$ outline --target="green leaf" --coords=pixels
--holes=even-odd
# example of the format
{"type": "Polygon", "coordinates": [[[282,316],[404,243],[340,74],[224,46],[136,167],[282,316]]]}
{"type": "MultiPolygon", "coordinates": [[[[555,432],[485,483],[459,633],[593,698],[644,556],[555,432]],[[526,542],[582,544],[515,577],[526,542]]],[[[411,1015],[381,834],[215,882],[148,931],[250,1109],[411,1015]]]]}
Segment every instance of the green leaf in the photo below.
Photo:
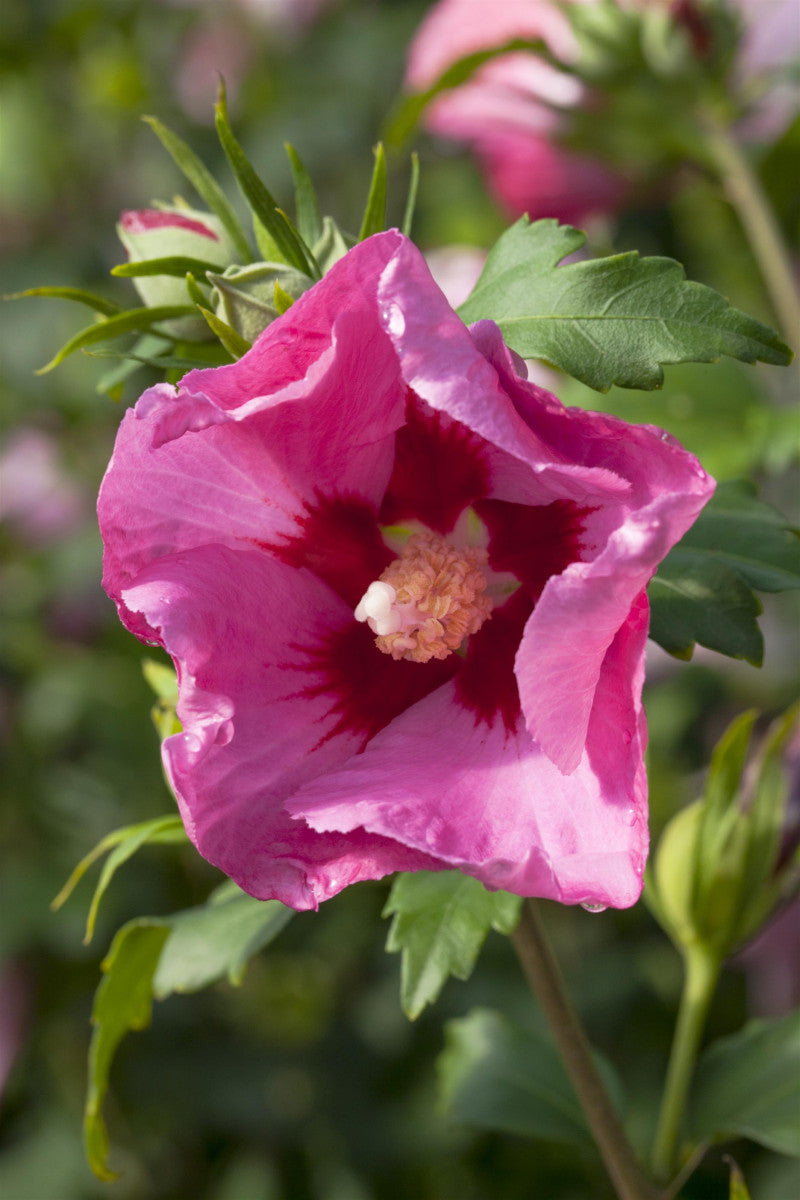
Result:
{"type": "Polygon", "coordinates": [[[375,163],[366,205],[358,238],[361,241],[374,234],[384,230],[386,217],[387,189],[387,172],[385,152],[382,144],[378,143],[374,150],[375,163]]]}
{"type": "Polygon", "coordinates": [[[761,611],[760,602],[750,589],[776,591],[800,586],[800,538],[778,511],[757,499],[752,485],[741,482],[719,483],[717,491],[690,530],[663,561],[649,587],[652,614],[650,636],[672,654],[689,658],[695,642],[732,657],[743,658],[759,666],[763,657],[763,639],[756,619],[761,611]]]}
{"type": "Polygon", "coordinates": [[[165,275],[170,276],[183,276],[188,272],[195,274],[203,274],[207,271],[216,272],[220,264],[187,256],[167,256],[163,257],[119,264],[111,269],[111,275],[121,277],[131,277],[165,275]]]}
{"type": "Polygon", "coordinates": [[[212,895],[208,904],[177,913],[169,919],[170,929],[153,981],[155,998],[162,999],[174,992],[190,992],[200,990],[212,982],[226,976],[233,985],[240,984],[248,961],[281,931],[294,914],[293,910],[277,901],[258,901],[233,885],[223,884],[219,896],[212,895]]]}
{"type": "Polygon", "coordinates": [[[96,994],[92,1017],[94,1028],[89,1054],[89,1076],[84,1125],[84,1140],[87,1159],[91,1168],[100,1179],[110,1181],[118,1177],[107,1166],[109,1146],[108,1134],[102,1114],[102,1107],[108,1088],[110,1067],[119,1042],[129,1030],[142,1030],[149,1024],[152,1012],[152,978],[169,931],[165,925],[142,919],[125,925],[117,934],[102,966],[105,976],[96,994]]]}
{"type": "Polygon", "coordinates": [[[322,220],[315,188],[311,179],[294,147],[289,143],[285,143],[285,148],[290,161],[295,189],[295,207],[298,232],[308,246],[313,246],[322,235],[322,220]]]}
{"type": "Polygon", "coordinates": [[[555,60],[547,44],[541,39],[515,38],[499,46],[473,53],[452,64],[432,85],[421,91],[403,95],[395,105],[386,122],[384,140],[391,149],[399,149],[413,133],[425,109],[437,95],[464,83],[486,62],[502,55],[521,50],[532,51],[564,71],[564,64],[555,60]]]}
{"type": "Polygon", "coordinates": [[[419,183],[420,170],[419,165],[419,156],[415,151],[411,156],[411,170],[407,198],[401,227],[401,231],[405,236],[410,237],[416,205],[419,183]]]}
{"type": "Polygon", "coordinates": [[[199,310],[214,333],[227,351],[236,359],[240,358],[251,349],[251,343],[214,313],[202,306],[198,305],[199,310]]]}
{"type": "Polygon", "coordinates": [[[139,839],[131,852],[124,857],[129,858],[134,850],[148,841],[166,842],[186,840],[186,836],[179,815],[170,814],[144,822],[122,827],[107,834],[76,866],[61,890],[51,903],[51,907],[54,911],[58,910],[69,897],[80,880],[92,864],[105,854],[126,843],[139,839]]]}
{"type": "Polygon", "coordinates": [[[700,1060],[688,1112],[686,1134],[697,1144],[708,1140],[721,1141],[736,1137],[746,1137],[780,1153],[800,1157],[800,1011],[782,1018],[749,1022],[738,1034],[716,1041],[707,1049],[700,1060]]]}
{"type": "Polygon", "coordinates": [[[133,920],[120,929],[102,966],[106,976],[96,994],[92,1020],[95,1026],[89,1054],[89,1082],[85,1118],[85,1147],[90,1167],[104,1181],[116,1178],[107,1166],[109,1143],[102,1112],[113,1056],[123,1036],[130,1030],[145,1029],[151,1018],[153,997],[161,999],[174,992],[195,991],[226,975],[233,984],[240,984],[247,960],[275,937],[293,915],[293,911],[276,901],[261,902],[249,897],[229,881],[220,886],[205,905],[162,918],[148,917],[133,920]]]}
{"type": "MultiPolygon", "coordinates": [[[[591,1137],[582,1112],[555,1047],[550,1039],[537,1032],[517,1026],[500,1014],[488,1009],[476,1009],[463,1018],[450,1021],[445,1026],[445,1046],[436,1063],[440,1101],[446,1113],[466,1125],[583,1146],[591,1144],[591,1137]]],[[[603,1073],[608,1078],[608,1065],[604,1064],[603,1073]]]]}
{"type": "Polygon", "coordinates": [[[472,972],[482,945],[490,928],[509,934],[517,922],[521,901],[519,897],[503,892],[488,892],[478,880],[455,871],[436,873],[422,871],[411,874],[400,874],[395,878],[383,915],[394,915],[387,941],[387,951],[402,951],[401,978],[401,1000],[406,1016],[415,1019],[427,1005],[435,1001],[450,975],[465,981],[472,972]]]}
{"type": "Polygon", "coordinates": [[[648,390],[660,386],[663,379],[662,364],[691,361],[708,362],[724,354],[750,363],[758,360],[786,366],[792,359],[791,352],[772,330],[729,306],[723,297],[704,285],[686,280],[682,266],[670,258],[641,258],[634,252],[558,266],[558,262],[584,245],[585,234],[550,219],[530,223],[524,216],[500,237],[488,257],[475,289],[458,311],[465,323],[487,318],[497,321],[508,345],[523,356],[543,358],[597,390],[604,391],[614,384],[648,390]]]}
{"type": "Polygon", "coordinates": [[[82,289],[66,286],[40,286],[2,296],[3,300],[11,300],[30,297],[38,297],[64,299],[79,303],[88,306],[96,312],[106,316],[111,316],[122,311],[121,306],[111,301],[82,289]]]}
{"type": "Polygon", "coordinates": [[[744,659],[759,666],[763,658],[763,639],[756,619],[762,610],[760,602],[740,576],[724,564],[712,560],[701,551],[685,549],[680,542],[663,561],[648,588],[651,608],[650,636],[670,653],[680,658],[690,658],[695,642],[731,657],[744,659]]]}
{"type": "Polygon", "coordinates": [[[320,278],[319,269],[310,252],[284,213],[278,208],[275,200],[254,169],[234,135],[228,120],[225,93],[221,86],[220,95],[215,111],[218,136],[242,194],[253,212],[257,237],[260,225],[268,236],[268,244],[260,247],[265,258],[272,258],[272,245],[277,249],[281,260],[316,279],[320,278]]]}
{"type": "Polygon", "coordinates": [[[681,547],[701,551],[708,561],[716,561],[734,570],[752,587],[764,591],[773,592],[800,587],[800,538],[797,532],[775,508],[757,499],[755,486],[748,482],[737,481],[719,484],[713,498],[680,542],[681,547]]]}
{"type": "Polygon", "coordinates": [[[73,352],[86,346],[118,337],[126,333],[141,330],[149,330],[160,321],[195,314],[195,306],[181,305],[170,305],[166,306],[142,307],[119,313],[84,329],[70,339],[45,366],[37,370],[36,374],[41,375],[51,371],[73,352]]]}
{"type": "Polygon", "coordinates": [[[198,157],[181,139],[154,117],[146,116],[142,119],[151,127],[186,178],[205,202],[210,210],[216,214],[234,244],[242,262],[251,262],[253,257],[247,238],[235,213],[219,185],[198,157]]]}
{"type": "MultiPolygon", "coordinates": [[[[183,372],[193,369],[202,368],[209,366],[208,361],[198,358],[191,358],[182,356],[164,355],[156,357],[141,355],[134,352],[122,352],[105,348],[97,350],[83,350],[87,357],[99,359],[113,359],[130,364],[131,370],[126,372],[126,376],[141,366],[146,366],[161,371],[173,369],[183,372]]],[[[226,356],[213,365],[224,365],[230,361],[230,357],[226,356]]]]}

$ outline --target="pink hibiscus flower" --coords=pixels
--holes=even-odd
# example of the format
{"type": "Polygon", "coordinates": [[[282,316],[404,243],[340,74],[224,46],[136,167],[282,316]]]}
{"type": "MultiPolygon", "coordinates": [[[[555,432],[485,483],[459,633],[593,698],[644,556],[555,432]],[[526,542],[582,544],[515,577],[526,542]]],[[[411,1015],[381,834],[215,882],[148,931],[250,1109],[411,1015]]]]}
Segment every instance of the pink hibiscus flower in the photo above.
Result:
{"type": "Polygon", "coordinates": [[[571,408],[523,378],[524,368],[490,320],[467,328],[450,308],[415,245],[394,230],[360,243],[261,335],[249,353],[232,365],[189,372],[178,388],[156,385],[125,415],[98,503],[105,548],[105,585],[131,631],[166,648],[178,667],[182,732],[164,741],[163,757],[188,833],[201,852],[254,895],[309,909],[351,883],[399,870],[461,868],[492,887],[562,900],[624,906],[638,898],[647,848],[642,682],[648,608],[644,590],[659,561],[694,519],[714,487],[695,459],[659,430],[571,408]]]}
{"type": "MultiPolygon", "coordinates": [[[[628,187],[618,174],[595,159],[566,150],[557,143],[566,123],[556,108],[567,110],[590,103],[589,91],[579,81],[526,51],[506,54],[483,65],[467,83],[436,98],[425,115],[425,126],[433,133],[468,144],[479,159],[490,188],[499,203],[515,216],[526,211],[534,218],[553,217],[578,224],[589,215],[615,211],[623,200],[628,187]]],[[[442,0],[430,10],[413,40],[408,57],[406,85],[420,91],[434,83],[451,64],[476,51],[500,46],[516,38],[543,39],[556,57],[567,64],[575,58],[578,49],[565,14],[547,0],[511,0],[499,5],[493,0],[442,0]]]]}

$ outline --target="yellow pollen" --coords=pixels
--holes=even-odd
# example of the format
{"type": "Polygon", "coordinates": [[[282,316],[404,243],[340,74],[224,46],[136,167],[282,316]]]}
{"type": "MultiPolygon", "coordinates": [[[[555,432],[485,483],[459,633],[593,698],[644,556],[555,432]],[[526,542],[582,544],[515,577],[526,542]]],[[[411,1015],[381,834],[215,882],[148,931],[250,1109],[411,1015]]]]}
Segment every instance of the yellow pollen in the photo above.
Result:
{"type": "Polygon", "coordinates": [[[455,548],[435,533],[412,534],[401,554],[366,591],[355,611],[356,620],[367,622],[376,635],[375,642],[378,649],[394,658],[420,662],[445,658],[458,649],[468,636],[478,631],[490,614],[493,602],[485,593],[487,581],[482,569],[487,560],[486,550],[477,547],[455,548]]]}

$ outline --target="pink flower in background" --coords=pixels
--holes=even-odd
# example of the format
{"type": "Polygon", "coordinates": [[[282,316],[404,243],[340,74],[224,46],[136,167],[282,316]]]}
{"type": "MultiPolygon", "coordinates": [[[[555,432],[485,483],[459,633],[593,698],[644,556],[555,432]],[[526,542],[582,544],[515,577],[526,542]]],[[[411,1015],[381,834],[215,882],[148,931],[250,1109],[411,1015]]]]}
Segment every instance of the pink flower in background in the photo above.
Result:
{"type": "MultiPolygon", "coordinates": [[[[532,218],[551,217],[578,224],[593,214],[613,213],[631,196],[631,181],[603,162],[569,150],[559,143],[569,127],[569,110],[593,106],[598,99],[578,80],[528,51],[509,53],[487,62],[464,84],[437,97],[426,111],[425,123],[430,132],[467,144],[478,158],[495,199],[515,216],[526,211],[532,218]]],[[[423,90],[434,83],[450,65],[475,51],[500,47],[515,38],[543,39],[554,56],[566,65],[576,59],[577,47],[566,14],[550,0],[439,0],[428,13],[411,44],[405,80],[411,90],[423,90]]],[[[744,34],[734,75],[739,91],[755,100],[753,114],[740,126],[741,135],[764,140],[781,132],[797,112],[797,84],[773,79],[775,70],[788,65],[800,55],[800,11],[795,0],[729,0],[744,20],[744,34]]],[[[698,54],[705,55],[702,9],[674,0],[617,0],[622,8],[666,7],[688,29],[698,54]]],[[[597,0],[568,0],[572,3],[593,4],[597,0]]]]}
{"type": "Polygon", "coordinates": [[[87,513],[87,499],[77,482],[67,474],[60,462],[57,441],[49,434],[38,429],[21,427],[11,433],[0,455],[0,520],[8,523],[19,537],[36,544],[47,544],[75,531],[87,513]]]}
{"type": "Polygon", "coordinates": [[[253,895],[311,908],[349,884],[399,870],[461,868],[491,887],[574,902],[629,906],[639,895],[647,847],[642,684],[648,609],[644,590],[658,563],[694,519],[714,487],[695,459],[658,431],[593,412],[565,409],[554,396],[523,379],[521,365],[489,320],[465,328],[436,286],[418,249],[394,230],[361,242],[268,328],[244,357],[229,366],[189,372],[178,389],[158,384],[125,415],[100,496],[99,513],[105,548],[104,584],[131,631],[166,648],[178,667],[182,732],[164,741],[163,757],[188,833],[201,852],[253,895]]]}
{"type": "MultiPolygon", "coordinates": [[[[591,214],[615,211],[628,189],[618,175],[600,162],[566,150],[557,144],[566,121],[551,105],[567,110],[590,102],[588,92],[580,82],[528,52],[514,52],[485,63],[466,83],[437,97],[426,112],[425,123],[430,132],[467,143],[477,155],[495,198],[513,214],[528,212],[532,218],[551,217],[579,223],[591,214]]],[[[556,57],[567,63],[576,57],[577,47],[565,14],[547,0],[514,0],[500,5],[491,0],[442,0],[430,10],[411,44],[405,82],[412,90],[422,90],[434,83],[451,64],[476,51],[501,46],[515,38],[542,38],[556,57]]]]}

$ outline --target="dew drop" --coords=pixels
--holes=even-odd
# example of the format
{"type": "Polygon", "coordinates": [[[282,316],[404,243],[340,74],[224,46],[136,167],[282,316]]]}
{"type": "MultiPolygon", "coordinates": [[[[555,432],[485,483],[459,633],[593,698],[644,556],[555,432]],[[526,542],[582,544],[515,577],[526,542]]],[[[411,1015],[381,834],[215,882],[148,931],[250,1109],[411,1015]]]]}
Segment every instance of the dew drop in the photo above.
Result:
{"type": "Polygon", "coordinates": [[[638,821],[638,816],[635,808],[630,807],[625,810],[624,815],[625,823],[632,827],[638,821]]]}
{"type": "Polygon", "coordinates": [[[586,901],[581,903],[581,907],[586,911],[590,913],[600,913],[606,910],[608,906],[605,904],[595,901],[586,901]]]}

